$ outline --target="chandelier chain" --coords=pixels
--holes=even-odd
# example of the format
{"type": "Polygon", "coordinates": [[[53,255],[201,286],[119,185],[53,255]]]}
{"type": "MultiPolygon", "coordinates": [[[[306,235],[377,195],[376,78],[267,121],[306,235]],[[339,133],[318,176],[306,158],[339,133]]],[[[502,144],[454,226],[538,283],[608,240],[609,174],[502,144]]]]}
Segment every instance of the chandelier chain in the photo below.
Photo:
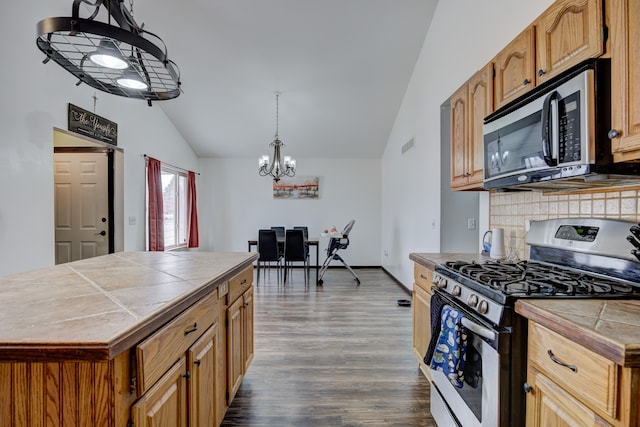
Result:
{"type": "Polygon", "coordinates": [[[280,93],[276,92],[276,131],[275,135],[276,139],[278,138],[279,122],[279,94],[280,93]]]}
{"type": "Polygon", "coordinates": [[[130,9],[130,13],[132,17],[134,15],[133,6],[133,0],[129,0],[130,9]]]}

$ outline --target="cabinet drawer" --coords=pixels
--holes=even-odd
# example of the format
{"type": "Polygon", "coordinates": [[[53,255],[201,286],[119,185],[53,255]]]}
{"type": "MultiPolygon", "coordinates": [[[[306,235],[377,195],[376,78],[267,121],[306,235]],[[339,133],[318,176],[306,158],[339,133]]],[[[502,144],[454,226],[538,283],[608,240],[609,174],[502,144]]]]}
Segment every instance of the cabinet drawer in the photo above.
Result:
{"type": "Polygon", "coordinates": [[[239,297],[252,285],[253,281],[253,266],[251,266],[246,269],[240,273],[229,280],[229,289],[228,304],[232,304],[239,297]]]}
{"type": "Polygon", "coordinates": [[[432,271],[425,267],[414,262],[414,279],[415,283],[430,294],[431,294],[432,278],[432,271]]]}
{"type": "Polygon", "coordinates": [[[617,365],[613,362],[586,348],[568,339],[533,322],[529,322],[529,362],[534,365],[560,386],[590,407],[614,418],[616,417],[618,373],[617,365]],[[560,365],[561,362],[572,367],[560,365]]]}
{"type": "Polygon", "coordinates": [[[156,383],[164,374],[186,351],[218,318],[219,312],[217,292],[214,292],[186,310],[171,321],[136,347],[136,358],[138,394],[141,395],[156,383]]]}

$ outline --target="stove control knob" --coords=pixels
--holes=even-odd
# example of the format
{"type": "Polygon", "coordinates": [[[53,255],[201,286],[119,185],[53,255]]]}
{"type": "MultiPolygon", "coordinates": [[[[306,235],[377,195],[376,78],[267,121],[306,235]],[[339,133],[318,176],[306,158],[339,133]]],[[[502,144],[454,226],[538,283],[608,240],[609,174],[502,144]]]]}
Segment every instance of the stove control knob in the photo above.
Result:
{"type": "Polygon", "coordinates": [[[460,285],[455,285],[451,293],[452,295],[457,297],[460,296],[462,291],[460,285]]]}
{"type": "Polygon", "coordinates": [[[481,300],[478,306],[478,312],[481,314],[485,314],[488,312],[489,306],[487,301],[485,300],[481,300]]]}
{"type": "Polygon", "coordinates": [[[467,303],[470,307],[475,308],[478,303],[478,299],[477,295],[473,294],[471,294],[467,300],[467,303]]]}
{"type": "Polygon", "coordinates": [[[434,283],[438,289],[445,289],[447,286],[447,280],[446,278],[441,276],[438,276],[433,279],[434,283]]]}

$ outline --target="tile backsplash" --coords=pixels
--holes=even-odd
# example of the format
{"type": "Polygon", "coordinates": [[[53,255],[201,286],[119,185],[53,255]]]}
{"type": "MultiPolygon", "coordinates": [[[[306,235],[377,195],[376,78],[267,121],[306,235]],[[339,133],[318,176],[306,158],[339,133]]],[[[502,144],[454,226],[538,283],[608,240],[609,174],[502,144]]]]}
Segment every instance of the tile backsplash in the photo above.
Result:
{"type": "Polygon", "coordinates": [[[640,190],[626,190],[592,193],[560,195],[551,193],[531,192],[494,192],[490,194],[490,210],[489,217],[490,227],[502,227],[505,231],[505,246],[508,256],[516,256],[520,259],[528,259],[529,249],[525,242],[525,225],[527,220],[533,221],[566,217],[594,217],[627,220],[640,223],[640,190]]]}

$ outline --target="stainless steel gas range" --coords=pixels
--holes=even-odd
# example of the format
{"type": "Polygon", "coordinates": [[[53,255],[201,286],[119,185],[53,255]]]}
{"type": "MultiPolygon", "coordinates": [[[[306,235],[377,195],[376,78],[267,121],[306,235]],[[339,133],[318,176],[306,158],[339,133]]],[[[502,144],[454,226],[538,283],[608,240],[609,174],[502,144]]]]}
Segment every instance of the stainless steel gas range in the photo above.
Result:
{"type": "MultiPolygon", "coordinates": [[[[514,301],[519,298],[640,298],[640,263],[628,237],[633,223],[623,221],[587,218],[569,218],[533,222],[525,240],[530,247],[530,259],[526,261],[449,262],[436,266],[433,276],[434,291],[431,302],[432,342],[425,356],[425,363],[432,364],[431,411],[439,426],[524,426],[527,325],[525,320],[514,312],[514,301]],[[453,341],[453,347],[464,345],[464,358],[450,357],[445,368],[435,362],[437,356],[442,360],[442,339],[448,337],[451,345],[452,330],[456,332],[459,341],[453,341]],[[455,322],[460,329],[449,329],[455,322]],[[461,365],[452,370],[452,363],[461,365]],[[457,317],[451,318],[451,313],[456,313],[457,317]]],[[[443,351],[450,352],[446,345],[443,351]]]]}

